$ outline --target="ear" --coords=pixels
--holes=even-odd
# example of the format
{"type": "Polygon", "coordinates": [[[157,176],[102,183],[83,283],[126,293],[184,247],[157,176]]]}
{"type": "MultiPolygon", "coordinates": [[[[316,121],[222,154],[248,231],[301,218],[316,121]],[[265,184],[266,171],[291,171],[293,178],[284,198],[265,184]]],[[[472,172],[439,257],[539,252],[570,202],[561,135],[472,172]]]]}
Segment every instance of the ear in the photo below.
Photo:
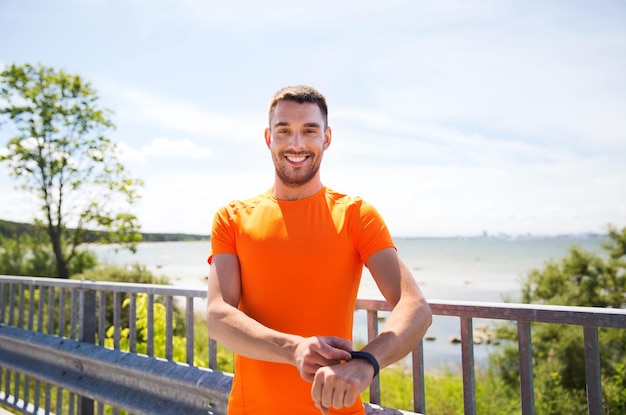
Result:
{"type": "Polygon", "coordinates": [[[332,139],[332,131],[330,127],[327,127],[324,133],[324,150],[328,149],[329,145],[330,146],[332,139]]]}
{"type": "Polygon", "coordinates": [[[270,148],[271,142],[271,135],[270,128],[266,128],[264,134],[266,144],[268,148],[270,148]]]}

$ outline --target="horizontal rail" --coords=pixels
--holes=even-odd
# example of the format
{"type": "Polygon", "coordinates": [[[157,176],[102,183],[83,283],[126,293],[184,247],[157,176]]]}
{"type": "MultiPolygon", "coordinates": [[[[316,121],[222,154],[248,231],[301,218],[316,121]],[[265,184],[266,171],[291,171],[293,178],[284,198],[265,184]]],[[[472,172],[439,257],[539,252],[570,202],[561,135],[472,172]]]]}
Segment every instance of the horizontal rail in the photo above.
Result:
{"type": "Polygon", "coordinates": [[[201,298],[206,297],[206,290],[198,289],[193,289],[168,285],[116,282],[109,282],[86,280],[69,280],[52,278],[12,276],[0,275],[0,283],[19,284],[26,285],[31,284],[35,286],[64,288],[71,289],[87,289],[97,291],[102,291],[126,293],[142,293],[158,295],[168,295],[186,297],[196,297],[201,298]]]}
{"type": "MultiPolygon", "coordinates": [[[[528,304],[460,301],[429,300],[431,311],[435,315],[459,317],[534,322],[616,328],[626,328],[626,309],[601,308],[528,304]]],[[[358,299],[356,303],[356,309],[387,311],[392,311],[392,306],[384,300],[358,299]]]]}
{"type": "MultiPolygon", "coordinates": [[[[434,315],[464,317],[563,324],[617,328],[626,328],[626,309],[600,308],[511,303],[482,302],[464,301],[450,301],[433,299],[428,302],[434,315]]],[[[48,278],[8,276],[0,276],[0,283],[21,284],[32,284],[36,286],[49,287],[77,288],[98,291],[103,291],[127,293],[141,293],[168,296],[206,298],[206,290],[163,285],[134,283],[115,283],[83,280],[79,281],[48,278]]],[[[356,310],[367,310],[392,311],[392,306],[384,300],[368,299],[358,299],[356,303],[356,310]]]]}

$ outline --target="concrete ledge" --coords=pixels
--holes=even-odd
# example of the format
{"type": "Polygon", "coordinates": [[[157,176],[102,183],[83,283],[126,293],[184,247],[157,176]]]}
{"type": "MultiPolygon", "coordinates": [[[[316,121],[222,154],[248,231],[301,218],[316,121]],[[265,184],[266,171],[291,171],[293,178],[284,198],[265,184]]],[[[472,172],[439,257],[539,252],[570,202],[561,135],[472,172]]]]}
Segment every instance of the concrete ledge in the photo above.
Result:
{"type": "Polygon", "coordinates": [[[422,415],[422,414],[394,409],[387,408],[372,404],[364,403],[366,415],[422,415]]]}
{"type": "Polygon", "coordinates": [[[206,415],[210,413],[217,415],[226,414],[226,404],[233,376],[219,372],[179,364],[145,356],[108,349],[90,344],[0,325],[0,365],[6,368],[61,387],[84,397],[108,404],[135,414],[191,414],[206,415]]]}

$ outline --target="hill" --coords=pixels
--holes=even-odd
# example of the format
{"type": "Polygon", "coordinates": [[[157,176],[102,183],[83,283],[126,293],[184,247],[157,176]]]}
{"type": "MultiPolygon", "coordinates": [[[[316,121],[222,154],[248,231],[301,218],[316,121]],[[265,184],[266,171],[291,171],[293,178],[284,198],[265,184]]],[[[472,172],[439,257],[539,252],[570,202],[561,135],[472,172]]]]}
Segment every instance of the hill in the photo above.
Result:
{"type": "MultiPolygon", "coordinates": [[[[161,242],[184,241],[195,241],[208,240],[211,238],[207,235],[175,233],[141,233],[143,242],[161,242]]],[[[15,238],[20,235],[34,235],[37,231],[37,227],[32,224],[15,222],[3,220],[0,219],[0,236],[8,238],[15,238]]],[[[93,231],[87,231],[85,242],[96,242],[99,238],[99,232],[93,231]]]]}

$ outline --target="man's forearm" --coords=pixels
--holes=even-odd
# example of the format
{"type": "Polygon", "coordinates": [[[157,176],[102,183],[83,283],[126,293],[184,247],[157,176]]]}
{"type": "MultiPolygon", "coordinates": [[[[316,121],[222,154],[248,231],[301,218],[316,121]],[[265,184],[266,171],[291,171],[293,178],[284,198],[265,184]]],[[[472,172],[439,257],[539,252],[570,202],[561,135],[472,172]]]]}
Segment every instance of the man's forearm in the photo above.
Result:
{"type": "Polygon", "coordinates": [[[369,343],[366,346],[363,350],[373,354],[376,358],[381,368],[388,366],[403,358],[409,353],[416,348],[428,329],[432,322],[432,316],[429,305],[425,299],[421,296],[417,298],[411,297],[401,299],[396,305],[391,313],[379,335],[369,343]]]}
{"type": "Polygon", "coordinates": [[[207,315],[208,328],[210,337],[218,341],[235,353],[254,359],[280,363],[294,364],[294,351],[302,337],[284,333],[268,328],[236,308],[224,303],[217,305],[209,305],[207,315]]]}

